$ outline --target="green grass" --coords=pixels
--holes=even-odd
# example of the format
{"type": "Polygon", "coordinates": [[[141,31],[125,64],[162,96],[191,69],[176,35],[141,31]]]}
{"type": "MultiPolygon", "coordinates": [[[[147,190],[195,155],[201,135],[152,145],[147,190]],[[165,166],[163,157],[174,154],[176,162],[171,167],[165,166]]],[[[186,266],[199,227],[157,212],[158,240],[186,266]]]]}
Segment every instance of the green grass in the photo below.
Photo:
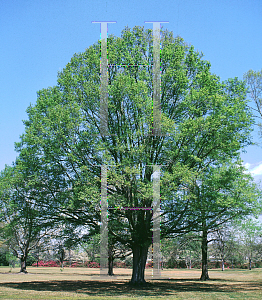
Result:
{"type": "Polygon", "coordinates": [[[145,270],[148,277],[149,286],[133,288],[128,285],[131,275],[131,270],[127,269],[115,269],[114,272],[118,276],[108,277],[104,280],[99,279],[99,269],[73,268],[66,268],[61,272],[59,268],[28,268],[28,274],[19,274],[19,268],[12,269],[11,273],[9,272],[10,268],[6,267],[0,267],[0,299],[95,299],[128,299],[132,298],[139,299],[193,299],[197,300],[208,299],[262,299],[262,269],[246,270],[226,270],[223,272],[217,269],[209,271],[211,280],[206,282],[199,281],[200,274],[200,270],[186,270],[182,269],[168,270],[163,270],[161,274],[161,279],[153,280],[151,274],[151,270],[145,270]]]}

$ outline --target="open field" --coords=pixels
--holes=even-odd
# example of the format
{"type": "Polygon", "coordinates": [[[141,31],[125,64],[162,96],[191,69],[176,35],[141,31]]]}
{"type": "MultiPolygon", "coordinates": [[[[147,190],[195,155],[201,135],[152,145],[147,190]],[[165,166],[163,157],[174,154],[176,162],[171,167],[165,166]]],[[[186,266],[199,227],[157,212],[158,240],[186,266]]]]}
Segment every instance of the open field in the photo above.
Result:
{"type": "Polygon", "coordinates": [[[246,270],[230,270],[228,269],[223,272],[218,269],[209,271],[211,280],[206,282],[199,281],[201,270],[195,270],[180,269],[170,270],[163,270],[161,274],[161,279],[152,280],[152,270],[146,270],[147,279],[149,286],[138,288],[131,287],[127,284],[131,277],[131,269],[114,269],[115,276],[101,280],[99,276],[99,269],[76,268],[66,268],[61,272],[59,268],[38,268],[28,267],[28,274],[18,274],[19,268],[13,269],[10,274],[8,267],[0,267],[0,299],[100,299],[127,299],[131,298],[142,299],[202,299],[262,299],[262,269],[246,270]]]}

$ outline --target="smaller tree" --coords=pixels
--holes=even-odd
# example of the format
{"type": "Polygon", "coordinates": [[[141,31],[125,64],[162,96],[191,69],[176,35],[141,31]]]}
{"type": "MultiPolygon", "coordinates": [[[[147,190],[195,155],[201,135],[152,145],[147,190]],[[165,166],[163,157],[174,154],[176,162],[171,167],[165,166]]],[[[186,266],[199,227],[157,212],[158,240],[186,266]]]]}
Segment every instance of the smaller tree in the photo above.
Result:
{"type": "Polygon", "coordinates": [[[213,256],[217,258],[221,261],[221,265],[222,271],[224,271],[225,265],[225,261],[229,261],[231,264],[233,270],[234,263],[238,260],[239,253],[239,249],[240,245],[237,244],[237,239],[234,228],[231,224],[223,224],[223,225],[216,229],[212,234],[212,240],[211,251],[213,252],[213,256]]]}
{"type": "Polygon", "coordinates": [[[100,239],[100,234],[96,234],[90,237],[85,236],[85,241],[81,243],[81,248],[85,251],[88,256],[89,261],[94,261],[98,262],[98,257],[100,253],[100,247],[99,243],[100,239]]]}
{"type": "Polygon", "coordinates": [[[0,266],[8,266],[9,264],[7,257],[8,253],[8,247],[5,245],[1,244],[0,249],[0,266]]]}
{"type": "Polygon", "coordinates": [[[200,261],[201,251],[200,236],[196,233],[192,232],[187,234],[177,236],[173,238],[168,238],[163,240],[161,244],[163,259],[167,262],[167,266],[174,267],[174,263],[177,262],[181,264],[182,261],[184,261],[187,268],[191,269],[192,265],[200,261]]]}
{"type": "MultiPolygon", "coordinates": [[[[261,211],[261,202],[260,204],[261,193],[250,174],[245,173],[246,169],[242,166],[242,161],[237,157],[238,159],[234,161],[223,161],[222,159],[215,165],[211,165],[199,176],[196,179],[191,192],[195,203],[192,204],[193,212],[199,215],[199,224],[196,228],[203,233],[201,238],[202,246],[202,269],[201,280],[209,280],[208,269],[208,243],[213,240],[209,238],[212,232],[231,220],[247,216],[261,211]]],[[[220,247],[224,247],[223,242],[220,247]]]]}
{"type": "Polygon", "coordinates": [[[50,237],[44,237],[39,244],[37,244],[35,248],[31,250],[31,255],[35,260],[37,268],[39,266],[39,262],[42,257],[45,256],[47,251],[50,246],[50,237]]]}
{"type": "Polygon", "coordinates": [[[241,223],[239,227],[239,232],[241,240],[244,246],[244,254],[246,258],[247,256],[248,262],[248,267],[250,271],[252,268],[252,262],[260,259],[261,252],[262,234],[262,224],[255,220],[250,218],[241,223]]]}
{"type": "Polygon", "coordinates": [[[58,245],[58,249],[57,253],[61,266],[62,270],[63,269],[63,265],[65,257],[65,251],[63,246],[60,242],[58,245]]]}
{"type": "Polygon", "coordinates": [[[6,166],[0,175],[0,221],[2,221],[3,226],[1,234],[4,241],[8,246],[16,257],[20,259],[21,265],[20,272],[27,273],[26,268],[26,263],[29,252],[37,247],[45,236],[51,236],[53,223],[49,218],[47,213],[48,209],[37,204],[35,200],[38,197],[34,190],[34,183],[30,182],[28,171],[25,165],[23,165],[21,161],[17,160],[13,167],[6,166]]]}
{"type": "MultiPolygon", "coordinates": [[[[252,110],[256,111],[259,115],[255,117],[262,119],[262,70],[257,72],[252,70],[250,70],[244,74],[244,78],[246,81],[249,89],[248,92],[256,107],[256,108],[252,110]]],[[[260,128],[260,133],[262,137],[262,123],[257,124],[260,128]]]]}
{"type": "Polygon", "coordinates": [[[4,226],[4,224],[0,222],[0,266],[8,266],[9,264],[9,262],[7,258],[8,252],[8,245],[4,243],[4,241],[1,237],[1,233],[4,226]]]}
{"type": "Polygon", "coordinates": [[[125,245],[124,245],[119,242],[111,240],[111,244],[109,241],[109,247],[108,266],[108,275],[112,276],[114,275],[113,272],[114,260],[117,259],[123,260],[124,259],[132,254],[132,250],[130,249],[125,245]]]}

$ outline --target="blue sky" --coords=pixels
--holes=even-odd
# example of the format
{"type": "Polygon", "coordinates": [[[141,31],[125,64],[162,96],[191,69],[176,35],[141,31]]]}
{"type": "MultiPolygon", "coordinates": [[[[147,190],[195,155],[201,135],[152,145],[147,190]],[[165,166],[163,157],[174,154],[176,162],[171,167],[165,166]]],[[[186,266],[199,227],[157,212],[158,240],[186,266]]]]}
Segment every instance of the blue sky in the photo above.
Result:
{"type": "MultiPolygon", "coordinates": [[[[203,52],[205,59],[211,62],[211,70],[223,80],[236,77],[242,79],[244,73],[251,69],[258,71],[262,69],[262,0],[201,0],[145,1],[87,0],[13,0],[5,1],[1,0],[0,5],[0,141],[0,170],[4,168],[4,164],[11,164],[15,159],[14,142],[19,141],[19,137],[24,131],[22,120],[27,118],[26,109],[30,103],[34,104],[36,100],[36,91],[56,84],[57,72],[62,70],[70,60],[74,53],[82,52],[100,38],[100,25],[90,23],[94,21],[117,21],[117,24],[109,24],[107,32],[120,36],[122,29],[126,26],[132,27],[138,25],[152,28],[152,24],[145,24],[144,21],[169,21],[169,24],[163,24],[164,28],[173,31],[175,36],[179,35],[198,50],[203,52]]],[[[256,181],[262,179],[262,151],[261,146],[247,147],[247,153],[242,155],[244,162],[252,173],[256,181]]],[[[261,143],[256,126],[253,133],[254,141],[261,143]]]]}

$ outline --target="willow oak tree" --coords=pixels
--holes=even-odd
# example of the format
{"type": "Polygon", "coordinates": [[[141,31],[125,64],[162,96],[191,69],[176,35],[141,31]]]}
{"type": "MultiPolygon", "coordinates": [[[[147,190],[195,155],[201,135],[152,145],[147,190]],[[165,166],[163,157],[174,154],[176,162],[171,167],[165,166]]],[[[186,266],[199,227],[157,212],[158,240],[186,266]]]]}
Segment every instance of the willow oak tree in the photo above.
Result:
{"type": "Polygon", "coordinates": [[[224,224],[234,219],[241,218],[251,214],[256,214],[261,212],[261,192],[254,182],[251,175],[245,173],[246,170],[239,160],[235,160],[233,161],[225,161],[219,165],[209,165],[207,169],[195,180],[194,186],[194,190],[191,191],[194,199],[191,204],[191,209],[200,216],[200,222],[196,229],[198,228],[202,233],[201,239],[202,247],[202,269],[201,280],[209,280],[208,269],[208,244],[212,239],[208,240],[208,235],[216,230],[224,224]]]}
{"type": "Polygon", "coordinates": [[[44,238],[51,236],[54,223],[53,219],[50,219],[48,210],[39,204],[39,198],[36,194],[30,178],[30,168],[25,169],[22,165],[22,161],[18,158],[12,167],[6,166],[0,175],[0,219],[4,225],[1,234],[5,241],[16,257],[20,259],[21,265],[20,272],[27,273],[26,268],[26,264],[29,252],[42,244],[44,238]]]}
{"type": "MultiPolygon", "coordinates": [[[[181,37],[174,38],[172,32],[161,30],[161,135],[156,136],[152,135],[153,64],[153,41],[152,30],[147,30],[142,27],[124,28],[120,37],[109,36],[107,40],[108,60],[108,135],[103,135],[100,131],[100,42],[93,44],[83,53],[76,54],[58,76],[57,86],[39,91],[36,105],[28,108],[28,119],[25,123],[26,131],[17,147],[18,152],[33,147],[36,155],[44,166],[59,170],[57,176],[68,185],[67,194],[61,195],[58,190],[55,195],[62,200],[57,202],[55,197],[48,197],[46,201],[55,206],[73,221],[84,222],[91,228],[97,228],[100,221],[100,209],[101,165],[107,165],[108,201],[110,206],[129,207],[152,207],[153,196],[152,185],[154,165],[161,165],[161,204],[162,214],[161,233],[163,237],[179,232],[189,232],[199,217],[190,212],[190,196],[181,197],[178,191],[189,186],[192,178],[209,164],[220,157],[234,157],[241,148],[251,143],[250,136],[251,126],[254,121],[246,102],[246,91],[244,83],[235,78],[221,83],[219,77],[210,72],[210,63],[202,59],[202,55],[186,44],[181,37]]],[[[110,209],[109,220],[115,219],[124,226],[108,226],[109,234],[115,237],[117,241],[130,247],[133,253],[133,270],[131,284],[145,284],[144,271],[149,247],[152,242],[152,212],[148,210],[110,209]]]]}

